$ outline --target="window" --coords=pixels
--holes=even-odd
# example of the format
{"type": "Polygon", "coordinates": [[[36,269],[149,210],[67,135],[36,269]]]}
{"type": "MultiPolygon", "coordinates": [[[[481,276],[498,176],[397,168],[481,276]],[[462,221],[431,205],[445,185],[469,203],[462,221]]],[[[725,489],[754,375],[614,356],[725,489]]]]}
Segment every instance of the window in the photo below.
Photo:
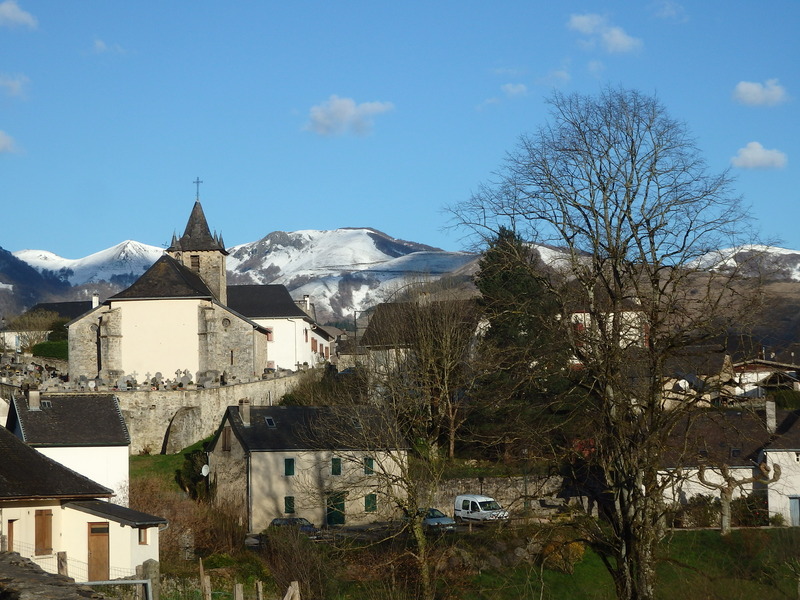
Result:
{"type": "Polygon", "coordinates": [[[295,476],[295,458],[286,458],[284,461],[284,472],[285,476],[295,476]]]}
{"type": "Polygon", "coordinates": [[[317,350],[317,340],[314,338],[312,338],[311,343],[311,348],[312,352],[316,352],[317,350]]]}
{"type": "Polygon", "coordinates": [[[139,528],[138,531],[138,543],[141,545],[146,545],[148,544],[148,540],[147,529],[145,528],[139,528]]]}
{"type": "Polygon", "coordinates": [[[276,424],[273,418],[269,416],[265,416],[265,422],[267,426],[267,427],[272,429],[276,428],[276,424]]]}
{"type": "Polygon", "coordinates": [[[290,514],[295,512],[295,496],[285,496],[284,499],[284,512],[290,514]]]}
{"type": "Polygon", "coordinates": [[[305,343],[308,343],[308,330],[306,327],[304,330],[304,339],[305,343]]]}
{"type": "Polygon", "coordinates": [[[332,458],[331,467],[331,475],[342,475],[342,465],[341,458],[332,458]]]}
{"type": "Polygon", "coordinates": [[[224,426],[222,433],[222,450],[228,453],[231,449],[231,430],[230,426],[224,426]]]}
{"type": "Polygon", "coordinates": [[[199,272],[200,268],[200,256],[198,255],[191,255],[190,257],[190,261],[191,269],[196,272],[199,272]]]}
{"type": "Polygon", "coordinates": [[[48,509],[35,510],[35,555],[43,555],[52,554],[52,511],[48,509]]]}
{"type": "Polygon", "coordinates": [[[737,458],[741,456],[741,448],[731,448],[730,451],[730,457],[733,458],[737,458]]]}
{"type": "Polygon", "coordinates": [[[366,495],[364,499],[364,508],[365,512],[377,512],[377,495],[373,493],[366,495]]]}
{"type": "Polygon", "coordinates": [[[364,475],[370,475],[374,474],[374,459],[371,457],[365,457],[364,462],[364,475]]]}

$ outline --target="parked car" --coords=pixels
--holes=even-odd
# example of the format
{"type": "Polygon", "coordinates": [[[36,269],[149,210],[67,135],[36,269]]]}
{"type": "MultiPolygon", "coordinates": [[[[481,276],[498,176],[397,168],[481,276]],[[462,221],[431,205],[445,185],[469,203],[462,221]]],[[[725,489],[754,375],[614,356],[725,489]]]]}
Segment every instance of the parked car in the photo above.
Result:
{"type": "Polygon", "coordinates": [[[456,521],[503,521],[509,519],[509,514],[497,501],[490,497],[481,495],[469,494],[456,496],[454,507],[454,517],[456,521]]]}
{"type": "Polygon", "coordinates": [[[295,528],[301,533],[310,537],[319,535],[319,531],[311,522],[304,518],[300,517],[285,517],[283,518],[276,518],[271,521],[269,527],[276,528],[295,528]]]}
{"type": "Polygon", "coordinates": [[[422,518],[422,526],[425,531],[429,533],[446,533],[455,531],[456,524],[454,520],[438,509],[434,508],[422,508],[417,512],[422,518]]]}

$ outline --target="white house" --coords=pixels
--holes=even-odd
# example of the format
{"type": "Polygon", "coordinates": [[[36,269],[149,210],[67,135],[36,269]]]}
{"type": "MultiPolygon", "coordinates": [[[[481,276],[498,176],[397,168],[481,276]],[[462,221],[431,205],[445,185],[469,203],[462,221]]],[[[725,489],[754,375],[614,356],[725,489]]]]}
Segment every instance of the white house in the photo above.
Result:
{"type": "Polygon", "coordinates": [[[65,467],[28,446],[5,428],[0,427],[0,545],[0,549],[15,552],[32,560],[49,573],[64,572],[78,581],[100,581],[136,575],[136,567],[150,560],[159,561],[159,528],[166,525],[167,520],[103,501],[113,495],[111,490],[65,467]]]}
{"type": "Polygon", "coordinates": [[[800,526],[800,427],[797,412],[776,410],[773,402],[767,401],[764,409],[709,409],[692,416],[687,427],[677,427],[663,476],[673,478],[674,484],[666,490],[666,500],[684,504],[698,494],[720,496],[718,485],[725,483],[723,468],[728,472],[728,483],[744,482],[733,489],[733,499],[756,492],[766,494],[769,516],[781,515],[787,525],[800,526]],[[701,465],[704,470],[704,483],[699,474],[701,465]],[[775,480],[777,465],[780,474],[775,480]]]}
{"type": "Polygon", "coordinates": [[[65,394],[53,394],[41,395],[38,390],[30,390],[25,395],[17,394],[12,401],[6,427],[16,436],[48,457],[113,491],[112,502],[124,506],[128,505],[129,467],[129,434],[116,397],[110,394],[75,395],[65,394]]]}
{"type": "Polygon", "coordinates": [[[404,487],[396,485],[406,465],[406,450],[390,443],[376,425],[375,412],[365,409],[287,406],[251,406],[245,401],[238,406],[228,407],[216,436],[209,446],[210,481],[216,492],[215,502],[239,513],[245,518],[250,532],[262,532],[274,518],[290,516],[304,517],[313,523],[324,526],[366,523],[395,517],[404,495],[404,487]]]}

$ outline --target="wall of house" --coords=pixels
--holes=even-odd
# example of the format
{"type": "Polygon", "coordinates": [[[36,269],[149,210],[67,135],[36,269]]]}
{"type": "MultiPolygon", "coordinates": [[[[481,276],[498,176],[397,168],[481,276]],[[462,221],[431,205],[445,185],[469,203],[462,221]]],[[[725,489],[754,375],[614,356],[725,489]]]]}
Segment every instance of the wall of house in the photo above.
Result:
{"type": "MultiPolygon", "coordinates": [[[[223,449],[222,436],[217,438],[215,446],[208,456],[209,471],[209,480],[214,491],[215,502],[224,511],[238,516],[241,523],[248,523],[248,501],[247,484],[248,480],[246,458],[244,450],[240,442],[232,433],[229,432],[230,450],[223,449]]],[[[248,524],[248,531],[260,531],[260,529],[254,529],[248,524]]],[[[229,431],[231,426],[226,425],[229,431]]]]}
{"type": "MultiPolygon", "coordinates": [[[[680,474],[672,471],[662,473],[662,478],[670,477],[675,479],[675,483],[665,489],[664,497],[667,502],[672,503],[684,504],[696,495],[710,495],[716,498],[720,497],[719,490],[704,484],[699,480],[699,470],[684,468],[680,474]]],[[[756,470],[752,467],[731,467],[729,472],[738,480],[754,477],[756,470]]],[[[714,484],[722,483],[723,479],[719,471],[709,467],[705,474],[706,480],[714,484]]],[[[733,499],[752,493],[755,489],[753,482],[735,488],[733,499]]]]}
{"type": "Polygon", "coordinates": [[[289,318],[277,319],[255,318],[254,321],[260,325],[272,330],[272,340],[267,345],[267,359],[273,368],[294,370],[305,363],[309,366],[313,367],[324,360],[324,348],[328,346],[330,354],[330,344],[322,336],[315,334],[310,323],[301,318],[289,318]],[[312,351],[312,339],[317,342],[317,352],[312,351]]]}
{"type": "Polygon", "coordinates": [[[770,468],[772,473],[775,465],[779,465],[781,469],[781,477],[775,482],[768,485],[768,504],[770,516],[779,514],[783,516],[785,525],[792,525],[790,505],[790,498],[800,498],[800,449],[796,450],[772,451],[765,453],[767,464],[770,468]]]}
{"type": "Polygon", "coordinates": [[[387,488],[387,477],[380,473],[382,468],[391,473],[399,474],[399,463],[405,460],[405,452],[381,453],[348,453],[299,451],[295,452],[256,452],[251,455],[250,483],[251,487],[251,531],[262,531],[275,517],[292,516],[304,517],[318,526],[324,525],[326,518],[326,498],[329,493],[345,493],[345,523],[352,525],[381,521],[398,517],[396,503],[391,500],[401,494],[403,490],[387,488]],[[365,496],[371,493],[377,494],[376,512],[365,512],[365,496]],[[371,475],[364,474],[364,456],[374,457],[375,473],[371,475]],[[331,474],[331,464],[334,457],[342,458],[342,474],[337,476],[331,474]],[[285,476],[284,462],[288,457],[295,460],[295,475],[285,476]],[[295,512],[291,514],[284,512],[286,496],[294,497],[295,512]]]}
{"type": "Polygon", "coordinates": [[[22,556],[33,560],[48,572],[57,572],[56,552],[63,549],[63,542],[59,533],[62,527],[63,512],[58,501],[54,500],[40,500],[38,501],[22,501],[18,502],[0,501],[0,535],[8,536],[9,521],[13,521],[13,546],[11,550],[17,552],[22,556]],[[53,554],[35,556],[35,510],[52,510],[52,538],[53,554]]]}
{"type": "Polygon", "coordinates": [[[36,447],[38,451],[46,456],[100,484],[113,490],[115,495],[110,502],[124,506],[128,506],[129,456],[128,446],[117,446],[95,447],[36,447]]]}

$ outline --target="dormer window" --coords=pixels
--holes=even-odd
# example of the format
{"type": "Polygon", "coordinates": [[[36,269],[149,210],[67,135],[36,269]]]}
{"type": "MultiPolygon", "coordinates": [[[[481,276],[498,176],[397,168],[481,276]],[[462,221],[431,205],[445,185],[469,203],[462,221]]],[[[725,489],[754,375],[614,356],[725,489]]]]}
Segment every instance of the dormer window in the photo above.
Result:
{"type": "Polygon", "coordinates": [[[41,402],[40,404],[42,409],[48,408],[52,408],[52,402],[49,400],[41,400],[41,402]]]}
{"type": "Polygon", "coordinates": [[[731,448],[730,451],[730,457],[733,458],[739,458],[741,455],[741,448],[731,448]]]}
{"type": "Polygon", "coordinates": [[[276,428],[276,424],[273,418],[268,416],[266,417],[265,418],[265,422],[267,426],[267,427],[272,429],[276,428]]]}

